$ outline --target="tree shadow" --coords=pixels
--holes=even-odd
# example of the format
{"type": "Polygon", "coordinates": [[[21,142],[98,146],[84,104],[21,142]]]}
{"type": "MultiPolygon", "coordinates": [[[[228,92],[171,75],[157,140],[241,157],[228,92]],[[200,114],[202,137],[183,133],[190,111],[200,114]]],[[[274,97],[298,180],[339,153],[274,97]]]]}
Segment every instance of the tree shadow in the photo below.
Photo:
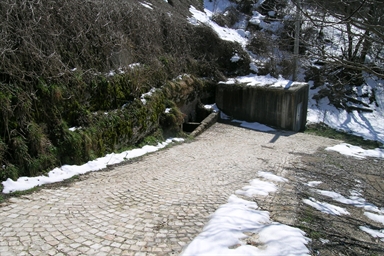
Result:
{"type": "Polygon", "coordinates": [[[245,129],[250,130],[257,132],[261,132],[270,134],[274,134],[274,137],[268,142],[270,143],[274,143],[281,137],[288,137],[297,133],[299,132],[297,132],[286,130],[281,129],[269,126],[256,122],[253,123],[259,124],[263,127],[265,126],[270,128],[272,130],[266,130],[254,128],[247,126],[242,126],[242,122],[244,122],[245,121],[237,120],[225,119],[219,118],[218,122],[221,123],[238,127],[245,129]]]}

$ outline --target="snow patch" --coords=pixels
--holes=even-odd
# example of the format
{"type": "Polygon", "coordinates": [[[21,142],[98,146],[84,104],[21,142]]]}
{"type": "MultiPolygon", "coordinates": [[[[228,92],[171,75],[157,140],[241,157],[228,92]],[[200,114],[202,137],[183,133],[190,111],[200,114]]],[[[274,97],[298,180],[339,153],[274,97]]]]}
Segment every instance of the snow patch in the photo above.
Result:
{"type": "Polygon", "coordinates": [[[267,132],[272,132],[277,130],[263,124],[261,124],[257,122],[250,122],[234,119],[230,119],[232,118],[222,112],[220,112],[220,118],[224,120],[231,120],[231,122],[238,123],[240,124],[240,127],[242,127],[258,131],[267,132]]]}
{"type": "Polygon", "coordinates": [[[370,219],[376,222],[380,223],[384,225],[384,215],[375,214],[370,212],[365,212],[364,215],[368,217],[370,219]]]}
{"type": "Polygon", "coordinates": [[[277,188],[275,184],[257,179],[255,179],[250,181],[250,185],[245,186],[241,189],[238,190],[234,193],[241,195],[248,196],[246,197],[251,197],[255,195],[258,195],[267,196],[269,193],[274,192],[278,189],[277,188]]]}
{"type": "Polygon", "coordinates": [[[380,210],[378,207],[373,204],[366,202],[366,200],[365,199],[361,197],[361,194],[355,191],[351,191],[351,197],[347,198],[340,194],[332,191],[320,190],[316,189],[315,192],[324,196],[330,197],[331,198],[336,201],[347,205],[351,205],[359,208],[363,208],[367,210],[384,214],[384,211],[380,210]]]}
{"type": "Polygon", "coordinates": [[[234,6],[235,6],[235,4],[228,0],[221,0],[207,1],[205,0],[204,3],[204,9],[208,10],[211,13],[224,13],[229,7],[234,6]]]}
{"type": "Polygon", "coordinates": [[[320,181],[309,181],[307,184],[307,186],[311,187],[315,187],[324,182],[320,181]]]}
{"type": "Polygon", "coordinates": [[[128,67],[131,69],[133,69],[141,66],[141,64],[139,63],[131,63],[133,64],[129,64],[128,67]]]}
{"type": "MultiPolygon", "coordinates": [[[[275,33],[277,32],[285,26],[279,21],[270,22],[270,23],[264,21],[265,16],[256,11],[253,11],[253,16],[250,18],[249,23],[258,26],[264,30],[269,31],[275,33]]],[[[269,16],[273,16],[277,13],[273,12],[271,12],[270,11],[269,16]]]]}
{"type": "Polygon", "coordinates": [[[131,150],[120,153],[112,153],[82,165],[65,165],[59,168],[55,168],[48,173],[48,176],[28,177],[20,177],[16,182],[9,178],[1,183],[4,185],[3,193],[11,193],[17,191],[21,191],[30,189],[34,187],[39,186],[46,184],[64,181],[65,180],[77,175],[83,174],[94,171],[98,171],[107,168],[108,165],[112,165],[117,164],[130,159],[145,155],[145,154],[157,151],[165,147],[173,142],[181,142],[185,140],[181,138],[170,138],[164,142],[160,143],[156,146],[151,146],[147,145],[141,148],[131,150]]]}
{"type": "Polygon", "coordinates": [[[241,58],[236,52],[235,55],[231,57],[230,61],[233,62],[239,62],[237,61],[241,60],[241,58]]]}
{"type": "Polygon", "coordinates": [[[152,4],[147,2],[140,2],[141,5],[149,9],[153,10],[152,4]]]}
{"type": "Polygon", "coordinates": [[[252,62],[250,64],[250,70],[256,73],[258,73],[258,68],[256,64],[252,62]]]}
{"type": "Polygon", "coordinates": [[[324,202],[317,201],[317,200],[311,197],[312,198],[307,199],[303,199],[303,202],[312,207],[324,213],[334,215],[349,215],[349,213],[346,209],[324,202]]]}
{"type": "MultiPolygon", "coordinates": [[[[234,78],[230,78],[226,81],[223,81],[219,83],[222,84],[243,84],[247,86],[271,87],[289,89],[290,87],[294,85],[294,82],[290,80],[285,79],[281,76],[278,77],[280,78],[275,78],[269,75],[265,76],[258,76],[254,74],[250,74],[246,76],[241,76],[234,78]]],[[[300,83],[295,82],[295,84],[300,84],[300,83]]]]}
{"type": "Polygon", "coordinates": [[[331,151],[335,151],[340,153],[344,155],[352,156],[361,159],[363,159],[367,157],[384,158],[384,149],[381,149],[377,148],[373,150],[366,150],[358,146],[354,146],[350,144],[345,143],[341,143],[332,147],[327,147],[326,150],[331,151]]]}
{"type": "Polygon", "coordinates": [[[192,14],[192,17],[189,17],[188,20],[192,25],[200,25],[201,23],[206,25],[212,28],[221,39],[226,41],[237,42],[244,47],[245,47],[248,41],[247,37],[243,37],[247,34],[241,29],[238,30],[229,28],[225,28],[220,26],[209,18],[214,14],[210,11],[211,10],[205,9],[205,13],[198,10],[193,6],[191,6],[189,10],[192,14]]]}
{"type": "Polygon", "coordinates": [[[270,221],[269,212],[258,210],[257,204],[237,197],[233,195],[230,196],[227,204],[223,205],[212,215],[210,220],[203,230],[186,248],[181,255],[267,255],[271,256],[290,255],[309,255],[309,252],[305,245],[310,241],[300,229],[292,227],[279,223],[270,221]],[[249,237],[245,233],[253,233],[257,238],[257,246],[248,245],[245,240],[249,237]]]}
{"type": "Polygon", "coordinates": [[[364,199],[360,198],[349,199],[336,192],[324,190],[317,190],[319,189],[315,190],[318,194],[332,198],[332,199],[341,203],[350,205],[359,206],[363,206],[363,205],[365,201],[364,199]]]}
{"type": "MultiPolygon", "coordinates": [[[[372,113],[353,111],[349,113],[346,110],[338,109],[332,105],[327,97],[318,100],[312,99],[322,88],[311,89],[309,93],[309,97],[307,119],[307,124],[312,124],[323,123],[337,130],[365,138],[365,139],[377,141],[384,143],[384,126],[382,125],[384,122],[384,82],[381,80],[374,79],[370,77],[365,78],[367,85],[361,89],[361,93],[374,89],[376,101],[378,105],[374,103],[370,104],[368,107],[374,111],[372,113]]],[[[314,83],[310,81],[309,83],[311,87],[314,83]]]]}
{"type": "Polygon", "coordinates": [[[73,132],[77,130],[81,130],[82,129],[81,125],[80,127],[72,127],[68,129],[69,131],[73,132]]]}
{"type": "Polygon", "coordinates": [[[276,131],[276,130],[270,127],[263,124],[261,124],[257,122],[249,122],[237,120],[232,120],[232,122],[235,122],[240,123],[240,126],[246,128],[258,131],[267,132],[271,132],[276,131]]]}
{"type": "Polygon", "coordinates": [[[289,181],[287,179],[277,175],[273,174],[269,172],[258,171],[258,176],[262,177],[269,180],[279,182],[285,182],[289,181]]]}
{"type": "Polygon", "coordinates": [[[384,229],[378,230],[376,230],[363,226],[358,227],[363,231],[367,233],[373,237],[378,238],[380,238],[383,243],[384,241],[384,229]]]}
{"type": "Polygon", "coordinates": [[[146,105],[147,101],[146,98],[150,97],[154,94],[152,93],[155,93],[157,89],[156,88],[152,88],[150,91],[141,95],[140,99],[143,104],[146,105]]]}

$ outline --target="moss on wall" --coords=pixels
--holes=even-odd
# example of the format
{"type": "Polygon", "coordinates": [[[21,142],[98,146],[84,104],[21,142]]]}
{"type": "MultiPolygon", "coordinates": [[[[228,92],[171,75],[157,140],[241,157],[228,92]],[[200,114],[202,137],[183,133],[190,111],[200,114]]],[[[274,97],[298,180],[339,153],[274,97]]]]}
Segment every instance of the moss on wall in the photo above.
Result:
{"type": "Polygon", "coordinates": [[[51,83],[41,80],[32,88],[17,92],[10,86],[1,85],[0,118],[7,121],[0,124],[1,135],[0,140],[0,179],[15,178],[23,175],[32,176],[43,174],[57,166],[65,164],[80,164],[111,152],[115,152],[136,145],[155,132],[162,130],[168,136],[178,133],[187,113],[181,111],[184,107],[195,103],[200,97],[205,85],[203,81],[188,74],[167,82],[146,99],[145,105],[140,99],[141,94],[149,90],[150,86],[138,84],[143,80],[138,79],[137,72],[132,72],[111,77],[101,76],[95,76],[90,79],[80,74],[72,78],[68,84],[51,83]]]}

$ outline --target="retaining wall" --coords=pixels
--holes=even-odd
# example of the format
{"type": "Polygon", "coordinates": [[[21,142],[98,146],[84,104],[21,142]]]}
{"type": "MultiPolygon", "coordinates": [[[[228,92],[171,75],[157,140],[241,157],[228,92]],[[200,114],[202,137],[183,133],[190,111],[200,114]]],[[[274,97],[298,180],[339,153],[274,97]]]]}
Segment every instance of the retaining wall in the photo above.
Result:
{"type": "Polygon", "coordinates": [[[217,86],[216,99],[216,104],[221,111],[235,119],[244,120],[250,122],[257,122],[268,125],[288,130],[297,131],[302,131],[305,129],[307,114],[308,96],[309,86],[305,83],[292,83],[289,88],[281,88],[264,86],[250,86],[235,84],[220,84],[217,86]]]}

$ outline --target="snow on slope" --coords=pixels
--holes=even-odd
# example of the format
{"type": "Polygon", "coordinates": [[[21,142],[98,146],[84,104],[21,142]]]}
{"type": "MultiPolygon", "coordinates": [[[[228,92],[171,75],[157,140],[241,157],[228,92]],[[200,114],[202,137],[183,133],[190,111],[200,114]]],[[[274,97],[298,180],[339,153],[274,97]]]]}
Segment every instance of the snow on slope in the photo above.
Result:
{"type": "Polygon", "coordinates": [[[353,134],[364,138],[370,140],[378,141],[384,144],[384,81],[380,80],[376,81],[372,79],[366,79],[367,83],[366,88],[372,90],[374,88],[377,105],[374,103],[370,104],[370,108],[374,111],[372,113],[366,112],[353,111],[349,113],[345,110],[338,109],[330,104],[328,98],[324,98],[318,101],[314,100],[313,97],[319,90],[319,88],[310,91],[309,98],[307,122],[308,124],[323,123],[337,130],[353,134]]]}
{"type": "MultiPolygon", "coordinates": [[[[378,141],[384,144],[384,80],[380,80],[366,76],[366,85],[361,88],[359,93],[362,94],[367,91],[374,90],[377,104],[371,102],[370,107],[373,111],[372,113],[354,111],[350,113],[345,110],[338,109],[330,104],[329,100],[325,98],[319,101],[314,100],[313,96],[318,93],[319,89],[310,90],[309,98],[307,124],[323,123],[334,129],[360,136],[366,139],[371,140],[378,141]]],[[[233,6],[233,3],[227,0],[220,1],[204,1],[205,12],[198,11],[191,6],[190,11],[192,15],[189,22],[196,21],[196,26],[200,22],[209,25],[222,39],[240,43],[244,48],[248,42],[247,38],[250,32],[248,31],[231,29],[221,27],[210,19],[215,12],[225,12],[226,8],[233,6]]],[[[271,85],[288,88],[293,82],[280,77],[277,79],[270,76],[258,76],[254,74],[250,74],[245,76],[230,78],[222,83],[245,83],[251,86],[260,86],[271,85]]],[[[255,11],[252,19],[259,19],[260,23],[264,19],[255,11]]],[[[256,5],[262,4],[263,0],[259,0],[256,5]]],[[[250,68],[257,71],[256,67],[250,68]]],[[[309,81],[310,87],[312,87],[311,81],[309,81]]],[[[250,64],[255,66],[255,63],[250,64]]]]}
{"type": "Polygon", "coordinates": [[[190,11],[193,15],[192,17],[188,18],[188,20],[191,24],[195,25],[199,25],[201,23],[207,25],[213,29],[222,40],[237,42],[244,47],[247,43],[247,36],[246,38],[247,33],[243,30],[241,29],[237,29],[225,28],[220,26],[216,23],[211,20],[210,17],[212,16],[212,12],[206,9],[204,13],[196,9],[195,7],[191,6],[190,11]]]}

